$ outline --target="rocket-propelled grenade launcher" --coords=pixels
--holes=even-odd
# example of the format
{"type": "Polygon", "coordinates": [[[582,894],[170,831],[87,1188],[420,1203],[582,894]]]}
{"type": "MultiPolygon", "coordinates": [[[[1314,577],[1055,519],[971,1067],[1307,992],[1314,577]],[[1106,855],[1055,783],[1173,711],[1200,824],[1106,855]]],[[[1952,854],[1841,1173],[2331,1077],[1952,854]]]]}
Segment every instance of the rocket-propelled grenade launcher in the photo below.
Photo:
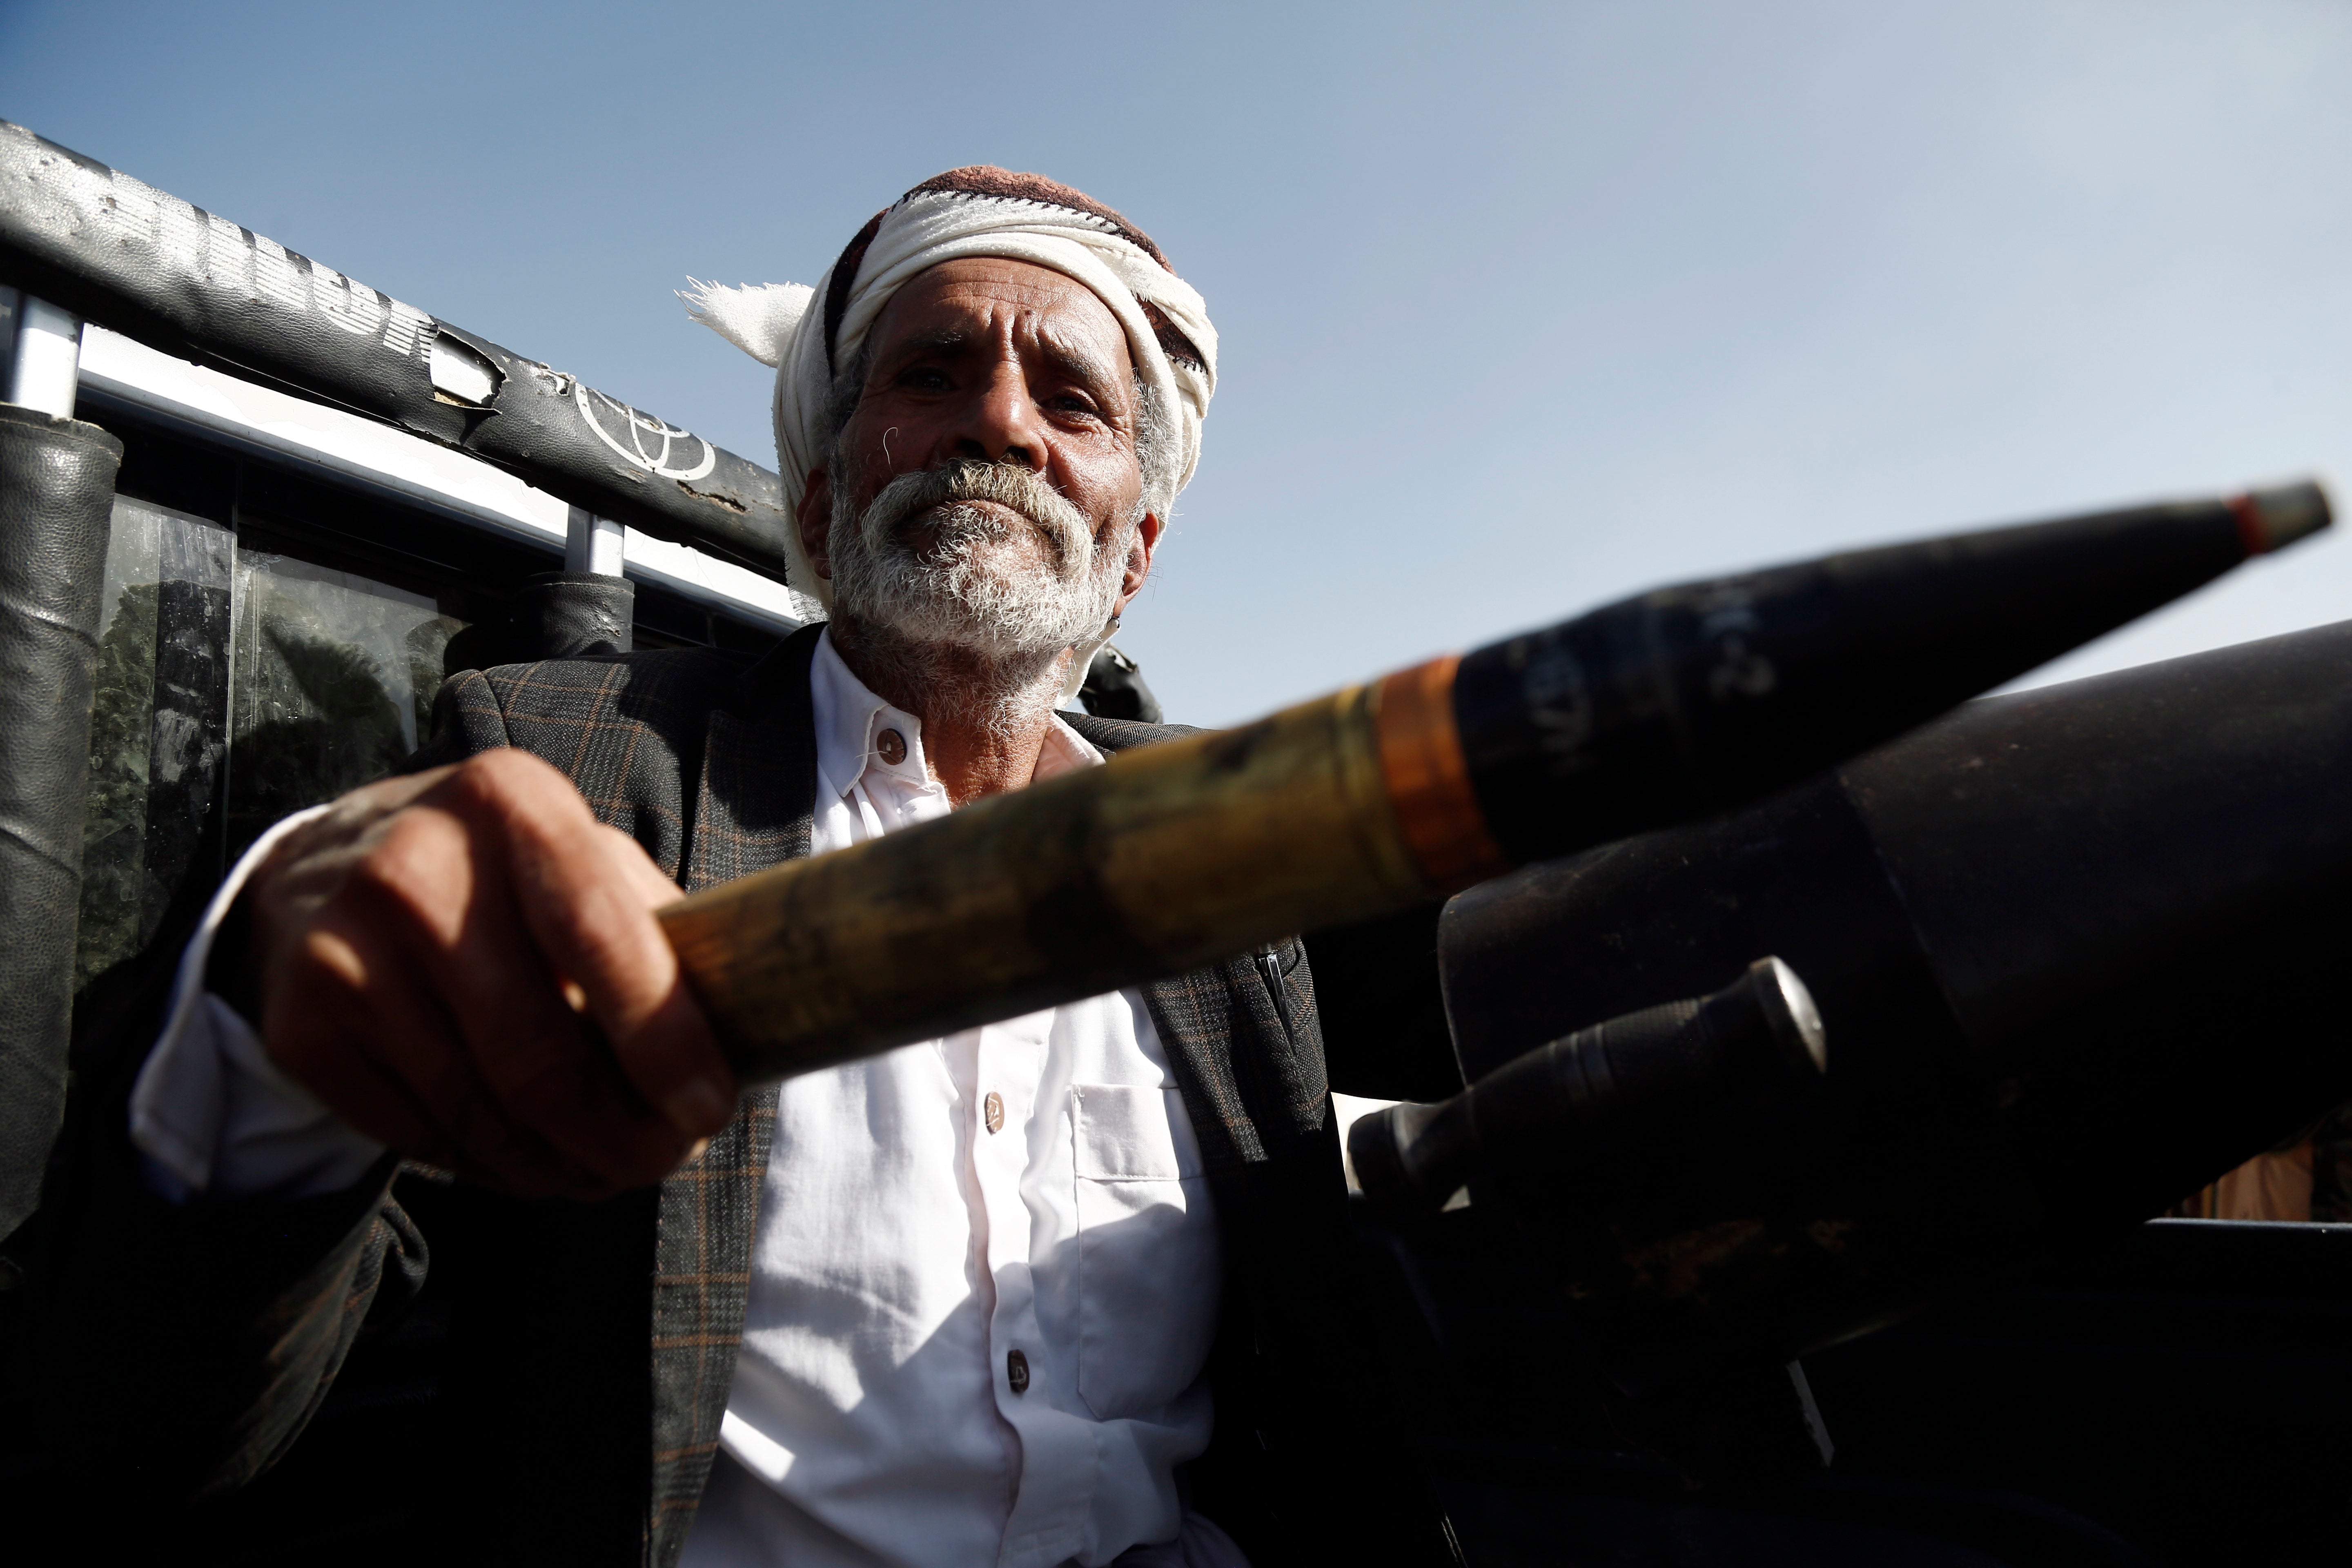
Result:
{"type": "Polygon", "coordinates": [[[747,1081],[772,1079],[1185,970],[1296,932],[1377,916],[1458,890],[1516,866],[1744,803],[1877,744],[2264,553],[2328,526],[2326,497],[2308,482],[2221,500],[2146,507],[1846,553],[1655,591],[1459,657],[1444,657],[1221,732],[1156,745],[874,841],[696,893],[660,916],[688,976],[747,1081]]]}
{"type": "Polygon", "coordinates": [[[1365,1194],[1413,1235],[1466,1163],[1475,1204],[1510,1217],[1529,1261],[1549,1275],[1584,1357],[1625,1393],[1666,1415],[1724,1377],[1733,1381],[2060,1259],[2085,1258],[2252,1156],[2298,1138],[2352,1093],[2342,994],[2352,908],[2352,620],[1972,703],[1748,807],[1523,868],[1451,900],[1433,936],[1447,1030],[1478,1113],[1478,1149],[1444,1169],[1440,1119],[1407,1105],[1355,1122],[1349,1145],[1365,1194]],[[1643,1059],[1646,1110],[1592,1160],[1594,1118],[1583,1107],[1485,1105],[1591,1022],[1715,986],[1759,952],[1779,954],[1801,974],[1827,1028],[1831,1070],[1771,1077],[1643,1059]],[[1428,1173],[1402,1180],[1379,1160],[1381,1131],[1399,1132],[1428,1173]]]}

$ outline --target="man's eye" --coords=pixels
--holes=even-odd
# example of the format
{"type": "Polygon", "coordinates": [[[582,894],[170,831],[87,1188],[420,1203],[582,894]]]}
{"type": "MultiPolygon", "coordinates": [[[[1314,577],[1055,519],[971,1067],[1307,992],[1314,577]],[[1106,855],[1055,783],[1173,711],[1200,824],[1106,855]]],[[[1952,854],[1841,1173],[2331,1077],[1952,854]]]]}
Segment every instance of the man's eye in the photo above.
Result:
{"type": "Polygon", "coordinates": [[[923,390],[941,390],[947,385],[947,378],[944,373],[933,367],[916,367],[905,372],[899,378],[899,385],[906,387],[923,390]]]}

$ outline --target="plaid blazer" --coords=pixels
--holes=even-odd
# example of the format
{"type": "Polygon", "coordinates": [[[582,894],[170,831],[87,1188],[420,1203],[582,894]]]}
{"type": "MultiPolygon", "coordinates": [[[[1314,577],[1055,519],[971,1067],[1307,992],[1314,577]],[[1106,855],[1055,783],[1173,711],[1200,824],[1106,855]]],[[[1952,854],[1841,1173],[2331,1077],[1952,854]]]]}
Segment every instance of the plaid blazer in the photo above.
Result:
{"type": "MultiPolygon", "coordinates": [[[[753,1092],[704,1154],[651,1191],[593,1205],[524,1204],[390,1164],[367,1191],[299,1203],[169,1210],[116,1169],[89,1201],[113,1244],[86,1245],[58,1291],[58,1334],[109,1335],[118,1379],[178,1390],[147,1466],[152,1479],[210,1495],[211,1526],[247,1552],[264,1537],[358,1562],[423,1530],[485,1560],[675,1563],[714,1458],[743,1322],[757,1207],[774,1118],[773,1089],[753,1092]],[[225,1281],[157,1331],[153,1280],[176,1272],[225,1281]]],[[[1234,1534],[1257,1561],[1447,1562],[1451,1538],[1424,1486],[1400,1469],[1368,1398],[1378,1355],[1355,1336],[1344,1189],[1309,967],[1295,940],[1143,988],[1204,1156],[1227,1255],[1226,1294],[1210,1369],[1218,1398],[1215,1438],[1190,1478],[1194,1503],[1234,1534]]],[[[504,745],[528,750],[568,773],[600,820],[626,833],[689,890],[809,853],[816,780],[808,672],[818,628],[810,627],[753,665],[711,651],[644,653],[465,672],[445,686],[418,770],[504,745]]],[[[1167,727],[1076,717],[1074,726],[1108,752],[1187,732],[1167,727]]]]}

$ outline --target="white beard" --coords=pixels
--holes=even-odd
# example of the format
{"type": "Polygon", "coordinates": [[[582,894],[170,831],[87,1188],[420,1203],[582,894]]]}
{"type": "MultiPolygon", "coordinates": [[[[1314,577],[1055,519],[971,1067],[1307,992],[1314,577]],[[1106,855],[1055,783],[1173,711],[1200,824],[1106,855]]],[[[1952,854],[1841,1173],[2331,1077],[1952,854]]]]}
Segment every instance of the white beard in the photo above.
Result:
{"type": "Polygon", "coordinates": [[[859,651],[904,690],[923,690],[929,701],[1000,730],[1010,730],[1059,702],[1072,649],[1101,637],[1117,604],[1136,522],[1098,545],[1084,513],[1025,468],[974,461],[893,479],[861,512],[837,489],[829,541],[835,617],[854,633],[859,651]],[[1020,525],[972,501],[991,501],[1028,520],[1044,540],[1052,563],[1037,569],[1000,548],[1020,525]],[[919,549],[907,537],[908,521],[929,522],[933,537],[919,549]]]}

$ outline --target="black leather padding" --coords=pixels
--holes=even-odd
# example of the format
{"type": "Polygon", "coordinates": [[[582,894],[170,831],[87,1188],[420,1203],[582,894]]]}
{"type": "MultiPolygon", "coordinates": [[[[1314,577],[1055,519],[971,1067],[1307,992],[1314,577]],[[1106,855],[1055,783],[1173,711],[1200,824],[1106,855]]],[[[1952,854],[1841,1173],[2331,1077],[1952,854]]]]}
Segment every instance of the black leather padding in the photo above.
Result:
{"type": "Polygon", "coordinates": [[[551,573],[528,577],[511,599],[509,612],[510,659],[522,662],[630,652],[633,645],[634,584],[625,578],[591,574],[551,573]]]}
{"type": "Polygon", "coordinates": [[[776,473],[579,384],[574,377],[434,318],[251,231],[202,212],[18,125],[0,121],[0,257],[8,282],[77,316],[181,356],[216,363],[239,378],[273,381],[499,467],[562,499],[661,539],[712,550],[782,582],[794,531],[776,473]],[[477,363],[487,403],[436,386],[433,364],[446,356],[477,363]]]}
{"type": "Polygon", "coordinates": [[[1078,696],[1087,712],[1097,717],[1157,724],[1164,721],[1161,706],[1142,678],[1137,662],[1114,646],[1106,644],[1094,654],[1078,696]]]}
{"type": "Polygon", "coordinates": [[[38,1205],[43,1172],[63,1115],[98,629],[115,479],[124,448],[116,438],[96,426],[0,403],[0,1240],[16,1229],[38,1205]]]}

